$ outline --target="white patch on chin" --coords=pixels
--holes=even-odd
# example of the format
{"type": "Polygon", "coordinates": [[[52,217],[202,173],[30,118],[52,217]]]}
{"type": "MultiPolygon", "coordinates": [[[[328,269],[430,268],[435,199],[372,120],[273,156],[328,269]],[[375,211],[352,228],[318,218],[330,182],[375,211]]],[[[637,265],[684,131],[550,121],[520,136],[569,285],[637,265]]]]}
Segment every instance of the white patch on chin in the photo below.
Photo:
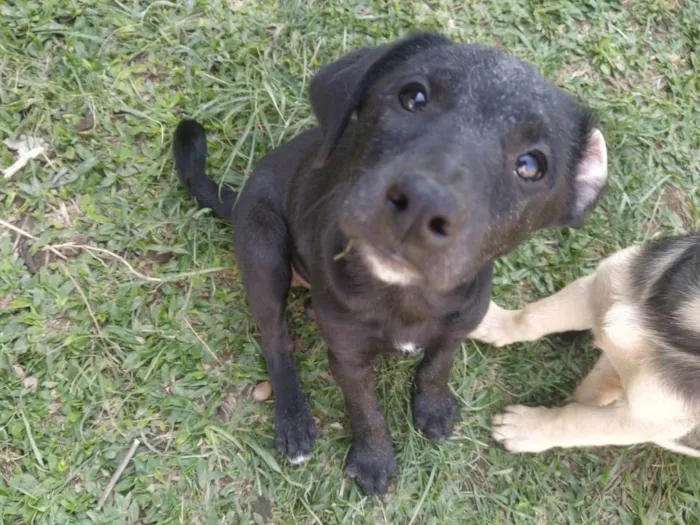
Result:
{"type": "Polygon", "coordinates": [[[408,342],[404,343],[396,343],[395,345],[396,349],[400,351],[403,355],[408,356],[416,355],[422,351],[422,348],[418,347],[412,342],[408,342]]]}
{"type": "Polygon", "coordinates": [[[361,253],[371,272],[376,278],[386,283],[404,286],[417,282],[420,277],[410,269],[389,259],[377,254],[373,249],[368,246],[362,246],[361,253]]]}

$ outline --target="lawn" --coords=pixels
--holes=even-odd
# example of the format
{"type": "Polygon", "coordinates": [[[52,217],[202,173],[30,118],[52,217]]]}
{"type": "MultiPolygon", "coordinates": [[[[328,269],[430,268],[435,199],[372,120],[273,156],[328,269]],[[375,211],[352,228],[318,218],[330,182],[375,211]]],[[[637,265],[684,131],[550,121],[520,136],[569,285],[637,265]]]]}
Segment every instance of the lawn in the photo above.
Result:
{"type": "MultiPolygon", "coordinates": [[[[25,134],[45,140],[49,149],[8,179],[0,178],[0,475],[0,525],[81,523],[292,524],[700,523],[700,462],[645,446],[578,451],[555,451],[536,456],[511,455],[489,439],[489,418],[509,402],[561,403],[596,358],[588,338],[553,338],[500,350],[466,340],[458,356],[451,383],[460,401],[462,418],[451,441],[436,446],[412,430],[408,384],[416,360],[388,360],[379,367],[379,394],[397,447],[400,472],[387,497],[367,499],[341,473],[350,435],[341,396],[329,373],[323,340],[305,312],[308,294],[296,291],[288,304],[303,384],[320,429],[312,460],[298,468],[285,463],[273,448],[273,401],[255,402],[251,391],[267,374],[234,260],[229,227],[197,208],[177,183],[170,156],[171,134],[180,116],[195,116],[210,129],[210,171],[217,180],[239,187],[263,153],[314,124],[307,99],[309,81],[315,69],[356,47],[384,42],[417,28],[439,30],[456,39],[497,46],[537,65],[548,78],[598,109],[610,154],[610,185],[606,196],[583,229],[542,232],[497,264],[495,291],[498,302],[513,307],[550,293],[593,268],[603,255],[656,235],[698,228],[700,211],[700,3],[694,0],[550,1],[504,0],[370,1],[276,0],[159,1],[5,0],[0,3],[0,141],[25,134]],[[136,439],[137,448],[102,505],[100,499],[136,439]]],[[[0,167],[6,168],[18,157],[9,147],[0,144],[0,167]]]]}

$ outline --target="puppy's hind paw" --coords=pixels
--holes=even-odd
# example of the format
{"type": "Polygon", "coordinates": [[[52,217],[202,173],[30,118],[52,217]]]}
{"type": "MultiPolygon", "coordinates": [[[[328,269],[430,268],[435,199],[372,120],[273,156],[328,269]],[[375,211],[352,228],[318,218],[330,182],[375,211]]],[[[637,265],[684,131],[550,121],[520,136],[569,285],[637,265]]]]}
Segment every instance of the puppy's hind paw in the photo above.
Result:
{"type": "Polygon", "coordinates": [[[504,413],[494,416],[492,420],[493,429],[492,436],[495,440],[503,444],[505,448],[511,452],[527,452],[536,453],[552,448],[554,444],[551,439],[551,425],[555,418],[555,410],[542,407],[528,407],[520,405],[507,406],[504,413]]]}

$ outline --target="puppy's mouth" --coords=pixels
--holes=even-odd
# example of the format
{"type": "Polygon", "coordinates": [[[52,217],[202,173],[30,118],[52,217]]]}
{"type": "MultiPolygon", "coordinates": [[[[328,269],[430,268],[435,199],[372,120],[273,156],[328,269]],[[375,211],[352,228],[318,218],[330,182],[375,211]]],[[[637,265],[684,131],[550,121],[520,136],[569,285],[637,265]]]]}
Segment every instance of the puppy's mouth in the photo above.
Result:
{"type": "Polygon", "coordinates": [[[382,247],[371,245],[365,241],[353,240],[357,247],[358,252],[372,274],[378,279],[388,284],[403,285],[403,286],[415,284],[425,279],[422,273],[411,263],[403,257],[382,247]]]}

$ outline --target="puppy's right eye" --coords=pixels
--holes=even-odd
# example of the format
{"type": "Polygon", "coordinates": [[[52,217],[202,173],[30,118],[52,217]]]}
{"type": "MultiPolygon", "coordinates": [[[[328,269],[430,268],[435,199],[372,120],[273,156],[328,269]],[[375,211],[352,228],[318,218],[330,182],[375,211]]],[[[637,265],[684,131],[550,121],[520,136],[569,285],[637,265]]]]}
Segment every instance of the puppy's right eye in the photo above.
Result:
{"type": "Polygon", "coordinates": [[[428,99],[427,90],[419,83],[414,82],[408,84],[401,88],[399,95],[399,101],[404,109],[410,112],[415,112],[420,111],[428,104],[428,99]]]}

